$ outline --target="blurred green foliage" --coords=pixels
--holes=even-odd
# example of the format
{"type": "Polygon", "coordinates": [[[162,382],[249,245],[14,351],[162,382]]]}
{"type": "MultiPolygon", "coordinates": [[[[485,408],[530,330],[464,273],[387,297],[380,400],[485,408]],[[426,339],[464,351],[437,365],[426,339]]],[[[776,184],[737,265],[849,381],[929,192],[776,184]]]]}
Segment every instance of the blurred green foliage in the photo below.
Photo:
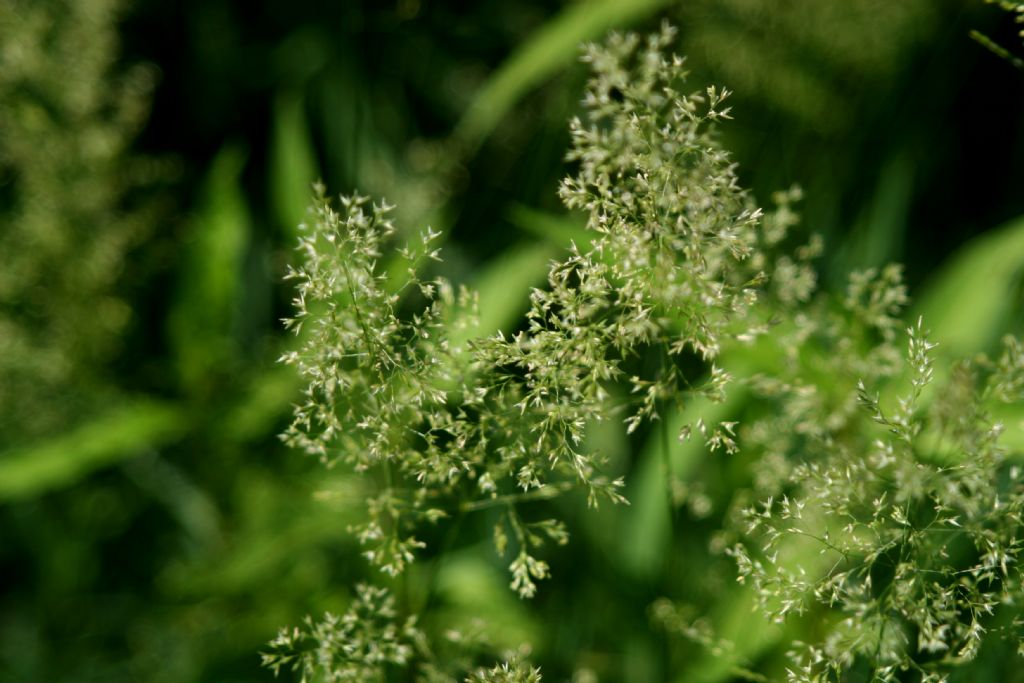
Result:
{"type": "Polygon", "coordinates": [[[0,189],[0,213],[4,228],[0,235],[3,267],[0,271],[0,445],[10,445],[57,430],[75,415],[87,412],[110,384],[98,368],[116,353],[133,311],[115,287],[128,252],[153,223],[136,190],[156,178],[156,163],[132,154],[129,145],[146,118],[153,76],[151,67],[114,68],[118,3],[102,0],[78,3],[9,1],[0,4],[0,189]]]}
{"type": "MultiPolygon", "coordinates": [[[[1020,45],[1012,18],[972,0],[878,0],[567,2],[285,2],[57,0],[0,0],[0,586],[0,681],[267,681],[256,653],[281,625],[349,604],[348,587],[370,574],[345,528],[362,516],[363,490],[343,471],[324,472],[277,442],[300,383],[275,361],[293,342],[280,329],[290,295],[280,282],[314,179],[322,177],[330,190],[384,195],[399,204],[397,223],[417,232],[431,223],[447,240],[440,273],[481,290],[481,332],[517,329],[530,287],[542,285],[548,262],[580,235],[580,219],[562,213],[555,193],[584,75],[575,57],[578,44],[615,28],[655,26],[662,16],[676,22],[694,83],[719,82],[735,91],[736,123],[723,132],[745,183],[760,197],[797,182],[805,188],[804,226],[827,240],[820,266],[836,297],[849,269],[905,260],[915,306],[951,357],[995,348],[1002,333],[1023,327],[1024,103],[1020,72],[967,37],[975,28],[1004,46],[1020,45]]],[[[528,605],[513,598],[487,537],[494,519],[466,520],[405,589],[405,605],[428,605],[434,630],[486,621],[495,650],[530,641],[546,680],[654,681],[724,681],[744,675],[739,666],[778,675],[783,634],[751,617],[752,595],[734,585],[735,569],[707,547],[752,469],[744,459],[709,458],[695,442],[669,444],[669,462],[682,504],[671,509],[664,480],[662,435],[605,424],[588,434],[626,478],[631,507],[584,514],[581,499],[542,503],[579,522],[573,542],[549,558],[554,577],[528,605]],[[664,596],[708,616],[742,651],[717,657],[652,625],[648,607],[664,596]]],[[[713,410],[742,417],[750,405],[737,393],[713,410]]],[[[1005,679],[998,654],[984,654],[992,681],[1005,679]]],[[[671,434],[687,418],[664,416],[671,434]]]]}

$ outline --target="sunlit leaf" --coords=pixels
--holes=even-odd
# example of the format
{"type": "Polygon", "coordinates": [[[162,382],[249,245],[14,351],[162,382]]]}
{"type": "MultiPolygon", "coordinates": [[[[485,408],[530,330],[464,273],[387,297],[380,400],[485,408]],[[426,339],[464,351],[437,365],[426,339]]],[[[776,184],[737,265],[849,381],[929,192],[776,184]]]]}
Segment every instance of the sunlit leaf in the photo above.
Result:
{"type": "Polygon", "coordinates": [[[155,448],[181,434],[186,426],[186,419],[177,406],[147,400],[120,408],[49,441],[0,455],[0,500],[20,499],[36,496],[56,488],[70,485],[95,471],[136,455],[145,450],[155,448]]]}
{"type": "Polygon", "coordinates": [[[968,243],[950,258],[926,284],[910,319],[922,316],[933,338],[939,342],[941,352],[951,357],[966,357],[984,350],[990,350],[1003,333],[1014,323],[1020,322],[1024,292],[1020,287],[1024,276],[1024,220],[1018,219],[999,229],[985,234],[968,243]]]}

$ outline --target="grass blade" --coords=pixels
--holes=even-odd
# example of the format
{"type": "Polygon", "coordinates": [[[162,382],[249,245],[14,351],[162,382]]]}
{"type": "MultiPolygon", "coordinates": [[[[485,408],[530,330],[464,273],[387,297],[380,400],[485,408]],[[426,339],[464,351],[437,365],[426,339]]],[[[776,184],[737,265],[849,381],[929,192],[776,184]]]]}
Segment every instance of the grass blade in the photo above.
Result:
{"type": "Polygon", "coordinates": [[[1002,334],[1020,322],[1022,298],[1021,282],[1024,277],[1024,218],[1020,218],[999,229],[978,237],[960,249],[924,287],[910,321],[921,315],[933,338],[941,343],[939,349],[953,357],[966,357],[985,350],[991,350],[1002,334]]]}
{"type": "Polygon", "coordinates": [[[142,450],[157,447],[182,433],[186,427],[183,413],[173,405],[149,401],[141,401],[112,412],[50,441],[25,448],[0,456],[0,501],[30,498],[60,487],[71,485],[94,471],[108,466],[137,454],[142,450]]]}
{"type": "Polygon", "coordinates": [[[270,205],[283,234],[293,237],[297,235],[296,226],[304,220],[309,203],[312,183],[319,177],[316,156],[304,110],[302,98],[292,93],[280,93],[275,100],[273,129],[270,147],[269,180],[270,205]]]}
{"type": "Polygon", "coordinates": [[[581,43],[598,38],[607,31],[644,19],[669,4],[672,0],[592,0],[573,3],[543,26],[498,69],[480,89],[456,129],[454,137],[472,151],[490,134],[500,121],[525,94],[574,61],[581,43]]]}
{"type": "Polygon", "coordinates": [[[215,158],[205,184],[203,201],[193,227],[193,238],[186,251],[175,303],[170,314],[170,341],[176,357],[181,382],[188,391],[198,391],[208,383],[210,374],[230,357],[251,223],[240,179],[245,162],[245,154],[238,147],[227,147],[215,158]]]}

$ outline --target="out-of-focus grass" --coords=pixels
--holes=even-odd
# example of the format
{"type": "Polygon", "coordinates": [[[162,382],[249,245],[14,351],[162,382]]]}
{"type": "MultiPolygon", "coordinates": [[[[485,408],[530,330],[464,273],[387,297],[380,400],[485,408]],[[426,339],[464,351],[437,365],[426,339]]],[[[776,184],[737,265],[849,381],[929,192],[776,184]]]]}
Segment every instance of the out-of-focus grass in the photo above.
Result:
{"type": "Polygon", "coordinates": [[[1021,330],[1024,312],[1024,219],[1017,219],[969,242],[946,261],[925,284],[915,306],[915,313],[922,316],[935,339],[944,347],[941,352],[950,358],[968,356],[981,351],[993,351],[999,338],[1008,332],[1021,330]]]}
{"type": "Polygon", "coordinates": [[[291,92],[281,92],[275,98],[272,136],[269,148],[268,189],[271,199],[271,205],[281,233],[293,239],[297,233],[297,226],[305,220],[312,185],[320,176],[314,148],[302,98],[291,92]]]}
{"type": "Polygon", "coordinates": [[[634,0],[630,3],[616,0],[577,0],[550,19],[502,63],[501,67],[480,88],[455,130],[455,138],[473,150],[488,135],[529,90],[563,69],[577,57],[580,44],[600,38],[608,30],[625,28],[634,22],[648,17],[669,4],[672,0],[634,0]]]}
{"type": "Polygon", "coordinates": [[[133,405],[126,405],[51,440],[0,455],[0,501],[31,498],[42,495],[52,489],[71,485],[98,469],[108,467],[147,450],[158,448],[186,431],[188,422],[184,414],[172,404],[146,400],[133,405]]]}
{"type": "Polygon", "coordinates": [[[177,293],[169,314],[169,335],[178,366],[177,372],[186,391],[202,394],[217,374],[227,371],[237,352],[238,319],[243,282],[242,273],[250,239],[251,221],[245,197],[240,186],[240,177],[247,157],[238,147],[227,147],[213,161],[203,189],[203,198],[194,219],[181,262],[177,293]]]}

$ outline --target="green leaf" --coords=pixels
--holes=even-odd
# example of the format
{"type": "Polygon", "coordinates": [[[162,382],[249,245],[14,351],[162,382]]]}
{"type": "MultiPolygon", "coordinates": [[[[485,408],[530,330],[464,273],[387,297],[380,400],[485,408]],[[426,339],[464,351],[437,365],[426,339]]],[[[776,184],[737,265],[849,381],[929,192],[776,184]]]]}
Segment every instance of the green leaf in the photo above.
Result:
{"type": "Polygon", "coordinates": [[[273,129],[270,150],[269,175],[269,191],[271,208],[278,223],[284,234],[293,237],[297,235],[296,226],[304,220],[311,193],[311,186],[319,176],[315,152],[301,97],[291,92],[278,93],[275,99],[273,129]]]}
{"type": "MultiPolygon", "coordinates": [[[[373,195],[385,195],[394,202],[396,197],[406,197],[398,171],[397,155],[392,138],[382,133],[377,104],[370,95],[376,92],[373,83],[368,81],[365,74],[355,67],[359,55],[347,53],[351,59],[343,59],[327,72],[317,103],[315,114],[322,135],[324,172],[335,180],[335,192],[349,193],[356,191],[373,195]]],[[[410,200],[403,199],[403,206],[410,200]]]]}
{"type": "Polygon", "coordinates": [[[788,621],[781,627],[771,622],[758,610],[755,590],[747,586],[741,586],[736,590],[726,593],[711,617],[715,627],[715,634],[735,646],[713,654],[706,651],[687,664],[675,679],[679,683],[718,683],[736,679],[738,671],[781,642],[790,642],[795,634],[797,623],[795,618],[788,621]]]}
{"type": "Polygon", "coordinates": [[[542,627],[534,618],[526,603],[509,590],[507,575],[489,563],[477,553],[462,551],[447,553],[437,571],[435,590],[445,606],[435,610],[433,617],[437,625],[445,629],[462,629],[472,631],[474,623],[480,621],[481,605],[486,607],[488,637],[497,648],[514,649],[526,642],[542,645],[542,627]]]}
{"type": "Polygon", "coordinates": [[[951,257],[925,286],[910,320],[922,316],[931,338],[939,342],[939,351],[954,357],[966,357],[992,348],[1004,332],[1021,318],[1022,291],[1020,287],[1024,273],[1024,218],[1020,218],[1003,227],[972,240],[951,257]]]}
{"type": "Polygon", "coordinates": [[[529,306],[529,294],[532,288],[543,284],[550,267],[550,262],[559,252],[558,248],[548,243],[536,243],[508,249],[489,263],[475,279],[471,286],[479,295],[479,319],[477,325],[453,329],[450,333],[452,347],[462,347],[471,339],[492,335],[500,331],[509,332],[529,306]]]}
{"type": "Polygon", "coordinates": [[[908,155],[897,155],[888,161],[882,169],[874,194],[857,220],[834,259],[833,269],[843,279],[834,283],[840,286],[845,285],[846,274],[853,270],[879,267],[902,258],[902,243],[906,230],[910,201],[913,193],[915,167],[908,155]]]}
{"type": "Polygon", "coordinates": [[[156,447],[180,435],[185,429],[186,421],[180,409],[173,405],[151,401],[141,401],[121,408],[49,441],[0,455],[0,501],[30,498],[57,488],[70,485],[91,473],[137,454],[142,450],[156,447]]]}
{"type": "MultiPolygon", "coordinates": [[[[716,635],[733,646],[717,654],[706,650],[686,666],[675,679],[680,683],[719,683],[736,679],[744,667],[751,666],[766,653],[774,648],[808,638],[809,634],[822,628],[821,615],[812,612],[802,615],[791,614],[782,624],[774,623],[763,614],[758,606],[757,591],[753,586],[736,584],[736,589],[725,594],[709,615],[716,635]]],[[[784,558],[782,562],[790,571],[804,570],[809,577],[824,576],[833,560],[819,551],[821,546],[804,537],[791,537],[780,543],[777,555],[784,558]]]]}
{"type": "Polygon", "coordinates": [[[530,289],[544,284],[552,261],[570,242],[569,235],[575,235],[576,224],[567,219],[517,205],[508,214],[512,223],[535,234],[544,234],[545,241],[519,245],[506,250],[483,267],[469,285],[479,296],[479,316],[477,325],[450,329],[449,337],[454,348],[464,347],[469,340],[495,334],[499,331],[510,332],[529,306],[530,289]]]}
{"type": "Polygon", "coordinates": [[[214,160],[206,180],[200,207],[193,222],[191,238],[184,257],[176,297],[169,318],[169,335],[183,386],[190,391],[197,391],[207,384],[210,374],[231,358],[234,347],[234,335],[242,288],[243,271],[251,223],[240,181],[246,157],[240,148],[231,146],[221,151],[214,160]]]}
{"type": "Polygon", "coordinates": [[[711,426],[736,414],[746,398],[745,392],[738,386],[730,390],[725,401],[716,404],[702,396],[687,404],[684,409],[670,408],[653,427],[652,434],[640,452],[637,471],[628,479],[629,486],[625,495],[632,505],[625,511],[618,558],[624,569],[638,579],[653,580],[664,570],[667,553],[672,547],[672,533],[669,494],[669,483],[666,479],[665,445],[669,448],[667,462],[673,477],[683,481],[693,476],[707,448],[696,432],[688,440],[680,440],[678,436],[685,425],[693,425],[699,417],[711,426]],[[668,430],[667,438],[662,434],[662,430],[668,430]]]}
{"type": "MultiPolygon", "coordinates": [[[[231,546],[212,546],[207,553],[182,558],[168,567],[162,577],[164,585],[173,596],[181,598],[200,598],[213,594],[235,594],[268,589],[298,566],[313,572],[327,569],[318,566],[325,562],[320,553],[325,546],[355,553],[358,546],[351,537],[339,533],[339,529],[359,520],[365,508],[366,490],[361,479],[349,473],[318,474],[315,482],[304,476],[293,476],[282,482],[279,472],[250,469],[238,473],[236,496],[231,502],[232,510],[231,546]]],[[[315,582],[326,586],[330,580],[325,577],[315,582]]]]}
{"type": "Polygon", "coordinates": [[[581,43],[595,39],[611,29],[623,27],[648,17],[664,6],[670,4],[671,0],[582,0],[570,5],[543,26],[524,44],[508,58],[480,89],[456,129],[454,137],[472,151],[490,134],[500,121],[526,93],[575,61],[581,43]]]}
{"type": "Polygon", "coordinates": [[[224,436],[227,440],[234,443],[250,441],[266,436],[279,426],[278,422],[282,416],[288,413],[293,403],[298,401],[303,384],[302,378],[292,367],[280,366],[269,370],[255,378],[244,393],[243,398],[230,409],[223,422],[224,436]]]}
{"type": "Polygon", "coordinates": [[[580,217],[569,214],[554,214],[537,210],[521,204],[513,204],[506,216],[512,224],[530,234],[563,248],[568,248],[573,242],[582,249],[589,245],[593,234],[587,230],[585,221],[580,217]]]}

